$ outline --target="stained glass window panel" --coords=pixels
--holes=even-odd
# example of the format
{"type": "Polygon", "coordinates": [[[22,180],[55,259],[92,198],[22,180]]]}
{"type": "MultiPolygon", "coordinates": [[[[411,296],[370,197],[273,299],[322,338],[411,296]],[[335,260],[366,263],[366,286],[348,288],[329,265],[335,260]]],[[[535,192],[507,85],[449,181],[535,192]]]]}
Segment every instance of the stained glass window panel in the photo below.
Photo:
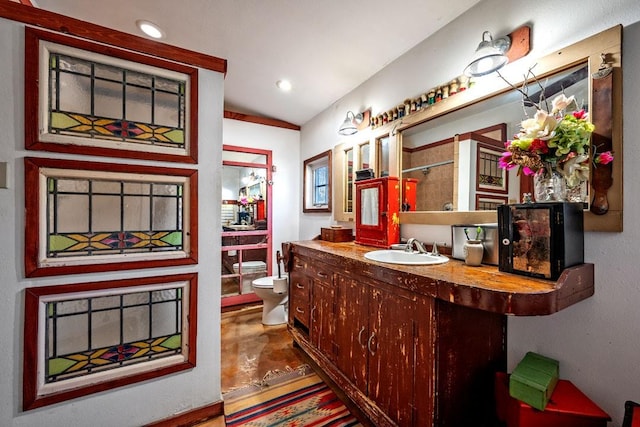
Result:
{"type": "Polygon", "coordinates": [[[107,369],[113,369],[182,353],[182,338],[184,319],[183,314],[183,285],[163,285],[157,290],[137,291],[130,289],[94,291],[82,297],[83,291],[72,297],[54,297],[46,305],[46,334],[48,341],[45,354],[45,383],[52,383],[84,376],[107,369]]]}
{"type": "Polygon", "coordinates": [[[197,171],[193,169],[164,168],[134,165],[28,158],[25,163],[28,186],[27,194],[34,194],[25,201],[27,216],[25,271],[28,276],[82,273],[137,268],[143,268],[152,261],[156,265],[182,265],[196,263],[197,227],[197,171]]]}
{"type": "Polygon", "coordinates": [[[182,248],[183,218],[182,211],[183,184],[153,182],[127,183],[123,180],[115,181],[100,179],[63,179],[49,178],[48,229],[49,242],[48,255],[53,257],[83,255],[92,256],[107,254],[164,250],[178,250],[182,248]],[[125,188],[134,190],[133,194],[126,193],[125,188]]]}
{"type": "Polygon", "coordinates": [[[176,79],[169,78],[122,67],[117,67],[97,61],[51,51],[49,65],[49,86],[51,98],[48,109],[48,132],[53,135],[108,140],[116,140],[130,144],[149,144],[161,147],[185,149],[186,117],[186,91],[188,80],[186,75],[176,74],[176,79]]]}
{"type": "Polygon", "coordinates": [[[39,83],[26,92],[25,107],[31,120],[27,122],[25,146],[30,149],[99,156],[139,158],[162,161],[197,163],[198,67],[117,48],[105,50],[102,44],[28,27],[25,31],[25,41],[28,48],[25,64],[25,74],[39,83]]]}

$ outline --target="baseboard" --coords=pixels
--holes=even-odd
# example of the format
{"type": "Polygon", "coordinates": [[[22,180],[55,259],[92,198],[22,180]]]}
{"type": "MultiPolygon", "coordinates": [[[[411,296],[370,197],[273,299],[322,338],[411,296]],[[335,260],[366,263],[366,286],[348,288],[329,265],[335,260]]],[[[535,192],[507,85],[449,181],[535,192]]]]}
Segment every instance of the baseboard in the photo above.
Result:
{"type": "Polygon", "coordinates": [[[145,427],[184,427],[193,426],[194,424],[203,422],[224,415],[224,404],[222,400],[209,405],[191,410],[168,418],[145,425],[145,427]]]}

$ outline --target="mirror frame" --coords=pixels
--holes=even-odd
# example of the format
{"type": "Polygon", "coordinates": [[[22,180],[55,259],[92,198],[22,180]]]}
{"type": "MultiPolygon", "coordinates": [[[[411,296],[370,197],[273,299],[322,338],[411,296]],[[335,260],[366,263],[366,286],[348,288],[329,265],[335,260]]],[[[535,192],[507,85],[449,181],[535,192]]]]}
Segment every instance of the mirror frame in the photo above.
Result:
{"type": "Polygon", "coordinates": [[[358,137],[360,132],[349,139],[336,145],[333,150],[334,167],[333,172],[334,176],[334,180],[337,184],[334,189],[334,193],[338,208],[334,212],[334,220],[345,222],[355,222],[355,211],[347,212],[345,205],[345,193],[347,189],[348,179],[345,175],[345,171],[347,166],[345,152],[351,148],[353,151],[353,161],[354,168],[352,172],[354,177],[351,183],[352,189],[352,194],[354,198],[352,205],[355,210],[355,198],[356,192],[355,181],[355,166],[362,163],[359,157],[360,153],[358,148],[365,143],[369,143],[369,157],[368,162],[376,177],[379,177],[379,160],[377,154],[377,142],[382,138],[389,136],[389,160],[390,176],[399,176],[399,152],[397,149],[397,143],[392,136],[400,122],[399,120],[384,125],[374,129],[370,129],[364,132],[365,137],[358,137]]]}
{"type": "Polygon", "coordinates": [[[303,166],[303,213],[320,212],[332,212],[332,182],[333,178],[332,171],[332,150],[328,150],[318,154],[304,161],[303,166]],[[328,178],[327,194],[328,200],[327,204],[317,207],[312,204],[313,199],[312,195],[313,189],[313,172],[316,166],[326,165],[328,166],[328,178]]]}
{"type": "MultiPolygon", "coordinates": [[[[584,222],[584,231],[622,231],[623,197],[622,167],[623,163],[622,138],[622,85],[621,46],[622,26],[619,25],[609,29],[538,59],[534,71],[539,79],[569,68],[580,63],[588,63],[590,76],[597,70],[602,62],[601,55],[605,54],[609,65],[613,68],[612,119],[611,127],[612,137],[612,146],[615,159],[612,165],[612,184],[607,193],[610,208],[605,215],[596,215],[589,211],[585,211],[584,222]]],[[[483,78],[482,84],[477,84],[472,88],[399,120],[385,126],[394,126],[390,132],[390,143],[395,144],[396,162],[391,168],[390,175],[400,177],[401,167],[402,136],[401,131],[513,89],[495,75],[495,79],[483,78]]],[[[497,213],[493,211],[426,211],[422,212],[400,212],[400,224],[452,225],[462,223],[497,223],[497,213]]],[[[523,77],[533,60],[529,59],[516,62],[503,69],[502,74],[510,82],[517,86],[522,84],[523,77]]],[[[594,111],[592,80],[589,79],[589,97],[590,111],[594,111]]]]}

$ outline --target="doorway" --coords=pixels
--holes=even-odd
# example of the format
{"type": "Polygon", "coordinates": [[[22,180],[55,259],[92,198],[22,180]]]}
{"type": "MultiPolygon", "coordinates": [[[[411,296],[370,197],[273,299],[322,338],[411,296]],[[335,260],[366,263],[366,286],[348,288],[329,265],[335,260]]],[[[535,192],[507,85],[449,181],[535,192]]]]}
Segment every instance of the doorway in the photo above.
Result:
{"type": "Polygon", "coordinates": [[[272,267],[272,228],[271,207],[272,151],[233,146],[223,145],[223,156],[221,215],[222,222],[221,275],[222,309],[261,301],[253,291],[251,285],[255,279],[271,275],[272,267]]]}

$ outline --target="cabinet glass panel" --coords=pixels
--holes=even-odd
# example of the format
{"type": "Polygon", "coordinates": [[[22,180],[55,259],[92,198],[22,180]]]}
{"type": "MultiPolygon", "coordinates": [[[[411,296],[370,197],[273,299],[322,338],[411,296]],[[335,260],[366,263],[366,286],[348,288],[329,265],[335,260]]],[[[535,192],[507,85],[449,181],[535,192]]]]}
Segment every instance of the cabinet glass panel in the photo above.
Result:
{"type": "Polygon", "coordinates": [[[378,226],[379,197],[379,190],[377,186],[373,188],[366,188],[361,191],[361,225],[378,226]]]}

